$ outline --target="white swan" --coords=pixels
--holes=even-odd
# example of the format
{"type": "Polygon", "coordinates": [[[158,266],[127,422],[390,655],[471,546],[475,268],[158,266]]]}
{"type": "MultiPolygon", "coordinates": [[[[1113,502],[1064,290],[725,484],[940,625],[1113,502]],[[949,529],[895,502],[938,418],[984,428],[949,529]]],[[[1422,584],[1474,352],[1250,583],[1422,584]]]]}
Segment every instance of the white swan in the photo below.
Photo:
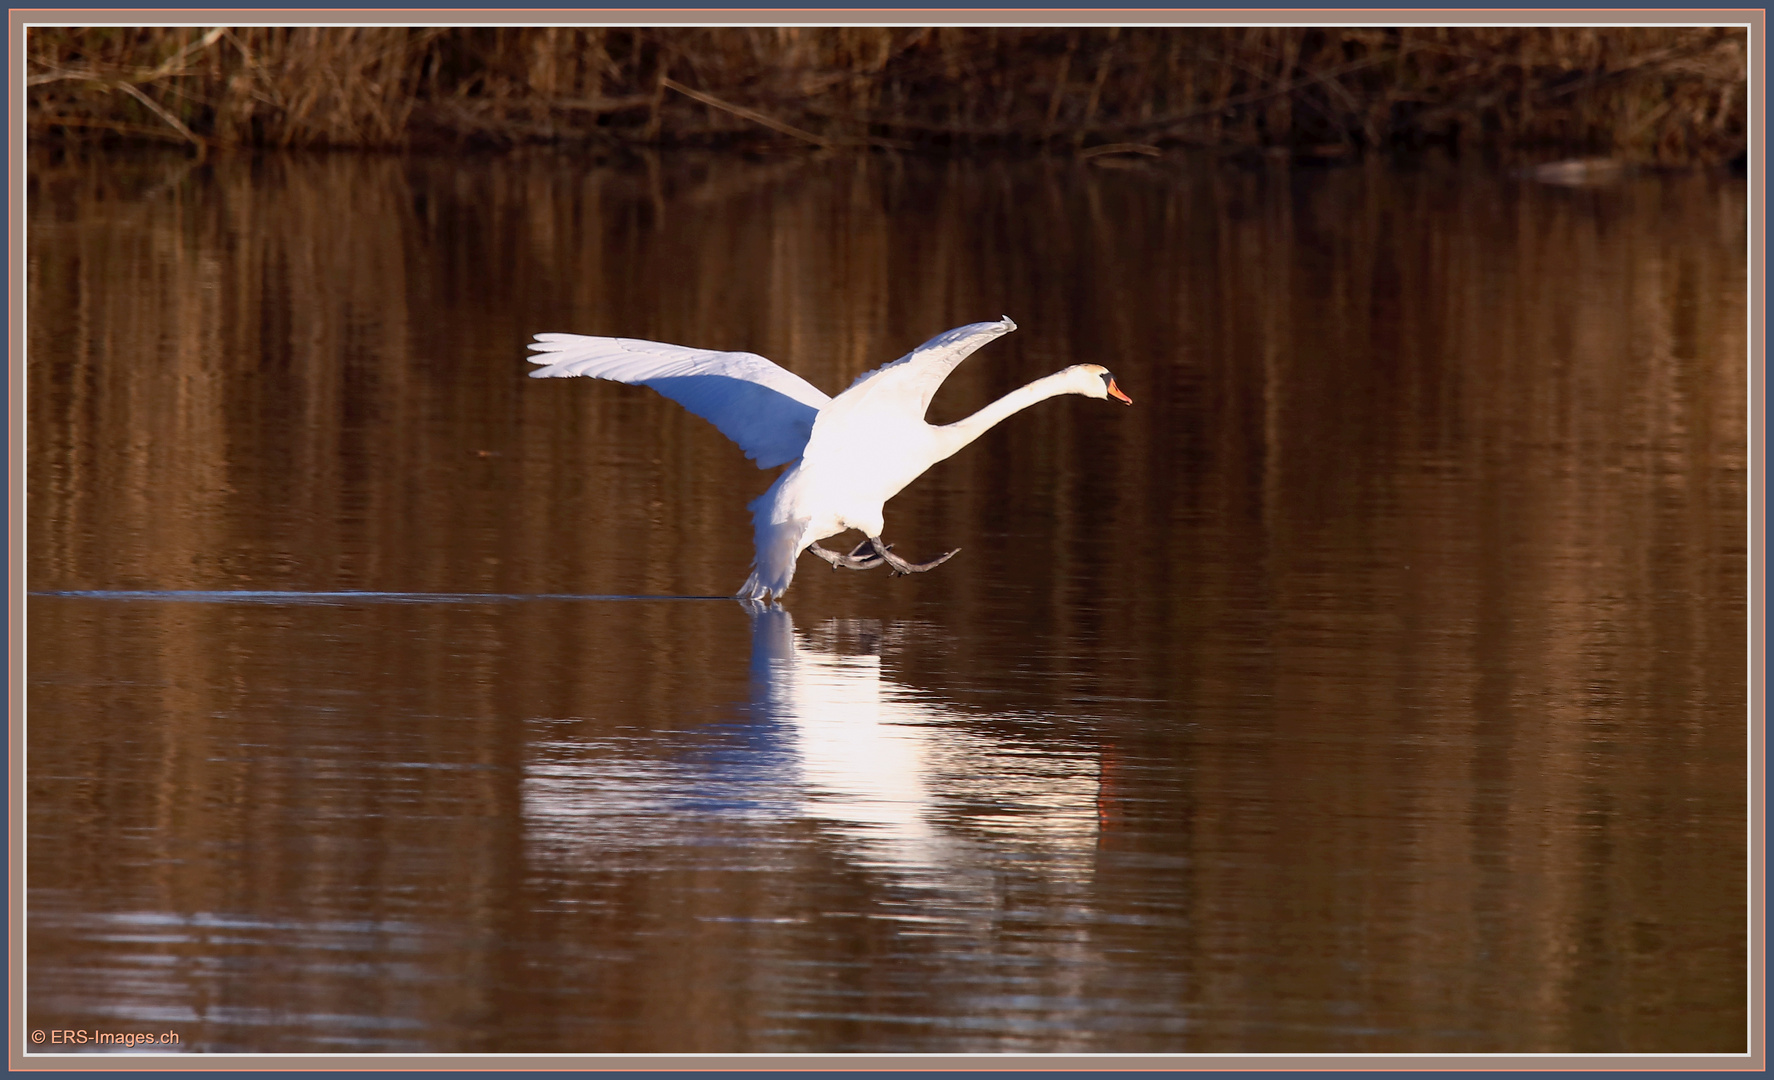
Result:
{"type": "Polygon", "coordinates": [[[932,396],[951,371],[982,344],[1017,328],[1007,316],[1000,321],[970,324],[938,335],[900,359],[862,375],[838,397],[829,397],[796,375],[753,353],[707,350],[634,339],[541,333],[530,346],[536,378],[586,376],[648,386],[712,423],[763,469],[795,461],[762,496],[752,502],[756,546],[752,573],[736,597],[764,602],[787,591],[800,553],[809,549],[836,567],[862,570],[885,564],[897,575],[929,570],[952,556],[955,550],[921,565],[904,561],[882,540],[884,503],[937,462],[946,459],[1009,416],[1046,398],[1068,393],[1132,403],[1106,368],[1092,364],[1075,365],[1023,386],[960,422],[936,427],[923,420],[932,396]],[[816,541],[855,528],[867,538],[847,556],[821,548],[816,541]]]}

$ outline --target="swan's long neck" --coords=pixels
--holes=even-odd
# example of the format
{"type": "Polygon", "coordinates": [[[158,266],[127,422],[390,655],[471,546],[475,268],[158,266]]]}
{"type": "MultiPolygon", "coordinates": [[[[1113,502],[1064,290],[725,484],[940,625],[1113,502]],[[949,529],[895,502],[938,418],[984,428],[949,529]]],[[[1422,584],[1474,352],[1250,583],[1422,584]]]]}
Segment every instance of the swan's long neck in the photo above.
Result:
{"type": "Polygon", "coordinates": [[[1075,391],[1069,384],[1069,372],[1064,370],[1024,385],[968,417],[954,423],[936,428],[943,459],[952,455],[1010,416],[1048,398],[1075,391]]]}

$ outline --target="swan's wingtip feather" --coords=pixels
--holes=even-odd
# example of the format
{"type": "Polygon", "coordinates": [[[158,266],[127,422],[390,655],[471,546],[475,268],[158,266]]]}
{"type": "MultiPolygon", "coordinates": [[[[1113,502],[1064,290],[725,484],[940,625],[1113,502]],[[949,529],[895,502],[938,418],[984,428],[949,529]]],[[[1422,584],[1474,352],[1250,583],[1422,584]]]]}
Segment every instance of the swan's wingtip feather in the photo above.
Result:
{"type": "MultiPolygon", "coordinates": [[[[526,344],[526,348],[535,353],[548,354],[563,352],[580,346],[586,339],[579,335],[556,333],[540,333],[533,336],[534,340],[526,344]]],[[[528,357],[532,362],[543,363],[555,362],[545,355],[528,357]]]]}
{"type": "Polygon", "coordinates": [[[1017,324],[1007,315],[1001,316],[1001,324],[1004,328],[1006,332],[1014,331],[1018,329],[1017,324]]]}

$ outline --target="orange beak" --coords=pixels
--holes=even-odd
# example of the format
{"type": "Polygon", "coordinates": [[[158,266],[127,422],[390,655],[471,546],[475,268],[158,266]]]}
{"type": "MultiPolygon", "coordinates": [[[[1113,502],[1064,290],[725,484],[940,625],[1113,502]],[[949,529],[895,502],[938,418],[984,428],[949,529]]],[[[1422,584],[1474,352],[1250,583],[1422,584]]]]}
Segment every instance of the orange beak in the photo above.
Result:
{"type": "Polygon", "coordinates": [[[1133,403],[1132,399],[1119,388],[1115,381],[1111,378],[1107,385],[1108,392],[1111,396],[1127,405],[1131,406],[1133,403]]]}

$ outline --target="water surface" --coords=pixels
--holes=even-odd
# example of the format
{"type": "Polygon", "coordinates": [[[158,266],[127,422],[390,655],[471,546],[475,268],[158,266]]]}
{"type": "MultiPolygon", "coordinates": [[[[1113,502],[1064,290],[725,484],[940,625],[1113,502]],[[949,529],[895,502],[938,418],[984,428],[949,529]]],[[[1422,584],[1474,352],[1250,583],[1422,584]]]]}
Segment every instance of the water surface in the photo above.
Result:
{"type": "Polygon", "coordinates": [[[665,158],[624,165],[540,152],[493,158],[48,156],[33,158],[29,196],[28,1027],[179,1033],[182,1052],[1740,1052],[1745,1049],[1745,190],[1740,178],[1646,174],[1595,190],[1545,187],[1450,162],[1289,171],[1170,159],[1111,169],[1060,161],[665,158]],[[745,503],[770,482],[709,426],[639,387],[523,378],[528,336],[557,329],[762,352],[831,392],[943,329],[1008,314],[1021,326],[958,368],[931,411],[946,422],[1069,362],[1112,366],[1136,407],[1062,397],[1016,416],[889,503],[887,537],[915,559],[964,548],[936,573],[898,580],[804,563],[782,610],[730,602],[751,557],[745,503]]]}

